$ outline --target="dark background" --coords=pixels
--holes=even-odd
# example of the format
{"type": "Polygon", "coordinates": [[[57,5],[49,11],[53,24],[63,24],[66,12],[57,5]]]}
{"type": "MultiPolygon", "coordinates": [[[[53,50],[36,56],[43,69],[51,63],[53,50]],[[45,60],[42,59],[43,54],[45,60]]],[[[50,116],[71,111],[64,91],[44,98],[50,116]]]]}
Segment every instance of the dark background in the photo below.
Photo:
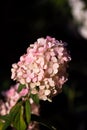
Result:
{"type": "MultiPolygon", "coordinates": [[[[13,82],[10,78],[11,76],[11,65],[19,60],[19,57],[25,53],[27,48],[29,44],[33,43],[38,39],[36,38],[45,37],[48,35],[54,37],[59,40],[61,40],[68,43],[67,48],[70,52],[70,54],[72,58],[71,63],[70,61],[68,70],[69,76],[69,78],[63,88],[63,92],[55,97],[54,96],[53,101],[52,103],[46,102],[41,101],[41,115],[47,122],[49,121],[59,130],[86,130],[87,128],[86,124],[87,120],[87,39],[81,36],[79,32],[78,31],[78,27],[73,21],[73,19],[70,7],[67,0],[36,0],[20,1],[20,2],[12,0],[13,1],[9,0],[7,1],[2,3],[1,6],[1,27],[0,32],[1,30],[0,46],[1,44],[0,51],[0,89],[1,91],[9,88],[10,86],[13,82]]],[[[45,129],[46,130],[46,128],[42,128],[40,129],[45,129]]]]}

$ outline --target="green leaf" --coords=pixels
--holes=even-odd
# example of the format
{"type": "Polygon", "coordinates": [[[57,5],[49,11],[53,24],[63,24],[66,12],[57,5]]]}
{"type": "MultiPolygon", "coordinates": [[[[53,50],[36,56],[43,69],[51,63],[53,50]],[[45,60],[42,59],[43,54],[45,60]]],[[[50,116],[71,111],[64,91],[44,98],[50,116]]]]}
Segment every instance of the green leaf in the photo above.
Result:
{"type": "Polygon", "coordinates": [[[8,113],[7,115],[0,116],[0,119],[4,121],[7,121],[9,117],[8,113]]]}
{"type": "Polygon", "coordinates": [[[15,130],[26,130],[26,124],[23,117],[24,110],[23,106],[21,106],[16,116],[15,117],[13,124],[13,127],[17,129],[15,130]]]}
{"type": "Polygon", "coordinates": [[[10,111],[10,114],[11,120],[14,120],[15,117],[18,112],[19,111],[22,104],[22,101],[18,102],[15,106],[14,105],[10,111]]]}
{"type": "Polygon", "coordinates": [[[55,127],[50,125],[50,123],[48,123],[38,116],[33,114],[31,116],[31,120],[34,121],[36,121],[40,124],[46,127],[50,130],[57,130],[55,127]]]}
{"type": "Polygon", "coordinates": [[[17,93],[18,92],[19,93],[24,87],[25,89],[25,85],[24,84],[20,84],[18,87],[17,93]]]}
{"type": "Polygon", "coordinates": [[[29,100],[26,100],[25,103],[25,114],[27,123],[29,124],[31,119],[31,111],[30,104],[29,100]]]}
{"type": "Polygon", "coordinates": [[[39,104],[39,98],[37,94],[31,94],[30,96],[36,104],[39,104]]]}
{"type": "Polygon", "coordinates": [[[0,130],[2,130],[2,129],[4,125],[4,124],[0,119],[0,130]]]}
{"type": "Polygon", "coordinates": [[[10,114],[6,114],[8,115],[0,116],[0,118],[3,122],[4,121],[3,125],[1,130],[6,130],[8,127],[9,126],[11,125],[11,121],[10,114]]]}
{"type": "Polygon", "coordinates": [[[6,130],[8,127],[9,126],[11,125],[11,121],[9,117],[9,116],[8,114],[8,119],[6,119],[5,123],[3,125],[2,130],[6,130]]]}
{"type": "Polygon", "coordinates": [[[4,116],[0,116],[0,119],[4,120],[5,122],[3,126],[2,130],[6,130],[8,126],[9,126],[13,123],[11,122],[14,122],[15,117],[19,110],[20,110],[20,105],[21,107],[22,102],[18,102],[15,106],[11,107],[13,108],[11,109],[9,114],[4,116]]]}

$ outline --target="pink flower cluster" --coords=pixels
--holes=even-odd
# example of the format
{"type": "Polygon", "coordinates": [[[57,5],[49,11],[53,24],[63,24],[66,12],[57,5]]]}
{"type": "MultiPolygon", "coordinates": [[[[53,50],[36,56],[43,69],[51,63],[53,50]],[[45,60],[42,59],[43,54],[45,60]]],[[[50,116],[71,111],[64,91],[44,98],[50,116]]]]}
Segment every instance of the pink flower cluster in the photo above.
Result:
{"type": "Polygon", "coordinates": [[[11,79],[15,80],[21,84],[25,84],[27,89],[29,89],[29,93],[36,94],[38,94],[39,98],[39,99],[44,100],[50,100],[53,96],[57,94],[62,90],[62,86],[67,80],[67,74],[66,70],[67,68],[67,64],[71,59],[67,51],[67,50],[62,42],[48,36],[45,38],[39,38],[35,43],[30,45],[27,49],[27,53],[21,56],[19,62],[17,63],[12,64],[11,73],[12,71],[11,79]]]}
{"type": "Polygon", "coordinates": [[[2,92],[3,97],[4,96],[5,101],[4,103],[1,99],[0,104],[0,115],[4,115],[9,114],[9,113],[11,109],[17,102],[20,98],[24,96],[28,93],[28,89],[24,88],[26,89],[22,89],[22,91],[20,91],[20,93],[17,92],[19,84],[15,84],[17,85],[12,85],[9,90],[5,91],[2,92]]]}

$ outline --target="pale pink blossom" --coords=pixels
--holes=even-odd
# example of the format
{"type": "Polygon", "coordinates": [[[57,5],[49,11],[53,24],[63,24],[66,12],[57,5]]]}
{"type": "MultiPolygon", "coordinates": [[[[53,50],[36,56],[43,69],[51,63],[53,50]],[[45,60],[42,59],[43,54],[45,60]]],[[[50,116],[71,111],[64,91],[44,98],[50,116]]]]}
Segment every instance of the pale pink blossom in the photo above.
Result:
{"type": "Polygon", "coordinates": [[[71,59],[67,51],[67,50],[62,42],[63,41],[59,41],[54,38],[52,38],[49,36],[45,37],[47,38],[42,38],[44,37],[37,39],[37,41],[33,44],[29,44],[31,45],[27,48],[27,52],[23,55],[21,56],[19,61],[17,62],[19,63],[14,63],[12,66],[11,73],[12,71],[11,79],[15,80],[20,84],[25,84],[26,88],[27,88],[30,90],[29,93],[36,94],[38,95],[41,100],[50,100],[55,94],[59,93],[62,88],[62,86],[67,80],[67,65],[68,63],[71,59]],[[39,82],[39,86],[38,84],[39,82]],[[37,88],[38,86],[38,90],[37,88]],[[43,86],[45,87],[42,87],[43,86]]]}

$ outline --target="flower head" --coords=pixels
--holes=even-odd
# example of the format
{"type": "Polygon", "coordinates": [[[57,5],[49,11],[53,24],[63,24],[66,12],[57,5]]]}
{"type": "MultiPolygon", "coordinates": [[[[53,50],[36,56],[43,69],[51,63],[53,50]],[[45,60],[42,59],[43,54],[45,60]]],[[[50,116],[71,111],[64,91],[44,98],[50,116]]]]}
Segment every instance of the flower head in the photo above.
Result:
{"type": "Polygon", "coordinates": [[[29,92],[32,94],[37,94],[41,100],[50,100],[53,96],[57,94],[62,90],[62,86],[67,80],[67,74],[66,72],[67,64],[71,59],[67,51],[67,50],[64,45],[60,40],[60,42],[54,38],[48,36],[45,38],[39,38],[35,43],[30,45],[27,49],[27,50],[26,54],[22,55],[17,63],[12,64],[12,66],[11,73],[12,71],[11,79],[15,80],[21,84],[25,84],[27,89],[31,90],[29,92]]]}

